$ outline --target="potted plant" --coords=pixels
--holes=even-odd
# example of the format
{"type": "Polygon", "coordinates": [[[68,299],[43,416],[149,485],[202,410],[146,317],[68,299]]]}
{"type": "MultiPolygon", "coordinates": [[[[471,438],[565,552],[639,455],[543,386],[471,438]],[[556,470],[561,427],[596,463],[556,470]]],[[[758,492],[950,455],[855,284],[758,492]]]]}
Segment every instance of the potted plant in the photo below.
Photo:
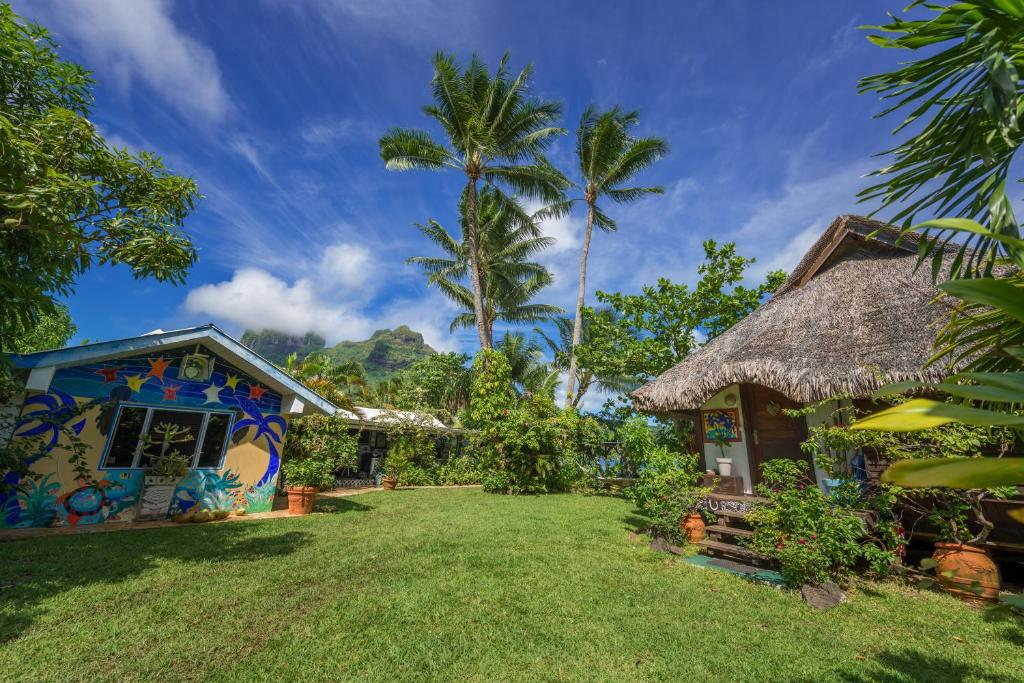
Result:
{"type": "Polygon", "coordinates": [[[170,423],[162,423],[153,428],[144,440],[144,448],[157,448],[157,454],[152,458],[144,479],[144,485],[139,504],[139,509],[135,519],[142,521],[147,520],[165,519],[168,517],[175,491],[182,478],[188,473],[190,461],[176,446],[180,444],[192,441],[191,429],[170,423]]]}
{"type": "Polygon", "coordinates": [[[706,528],[704,517],[700,509],[700,505],[711,492],[711,488],[691,486],[678,489],[673,495],[676,504],[681,511],[681,517],[679,523],[680,530],[687,541],[694,544],[704,540],[706,528]]]}
{"type": "Polygon", "coordinates": [[[400,472],[398,468],[389,463],[385,467],[381,479],[381,485],[384,490],[393,490],[396,488],[400,472]]]}
{"type": "Polygon", "coordinates": [[[386,491],[395,489],[403,473],[411,466],[417,463],[417,457],[427,454],[433,455],[433,434],[428,417],[417,413],[399,413],[392,411],[387,411],[378,418],[379,423],[387,433],[388,450],[385,459],[381,485],[386,491]]]}
{"type": "Polygon", "coordinates": [[[311,415],[294,421],[286,447],[285,458],[281,468],[287,490],[289,514],[298,515],[311,514],[318,490],[330,490],[334,485],[336,473],[339,469],[355,467],[358,443],[348,432],[348,423],[339,416],[311,415]]]}
{"type": "Polygon", "coordinates": [[[928,520],[937,527],[939,535],[931,561],[922,563],[923,568],[934,568],[938,583],[948,592],[966,602],[977,603],[993,602],[998,600],[1001,582],[998,568],[984,544],[993,526],[985,515],[982,503],[986,496],[1005,497],[1003,491],[937,489],[928,491],[927,496],[933,502],[928,520]],[[982,530],[976,534],[970,528],[968,522],[972,516],[982,530]]]}
{"type": "Polygon", "coordinates": [[[729,441],[725,434],[720,430],[716,430],[713,434],[713,441],[719,448],[721,453],[721,457],[716,458],[716,464],[718,468],[718,474],[721,476],[731,476],[731,471],[733,460],[725,455],[725,448],[729,441]]]}

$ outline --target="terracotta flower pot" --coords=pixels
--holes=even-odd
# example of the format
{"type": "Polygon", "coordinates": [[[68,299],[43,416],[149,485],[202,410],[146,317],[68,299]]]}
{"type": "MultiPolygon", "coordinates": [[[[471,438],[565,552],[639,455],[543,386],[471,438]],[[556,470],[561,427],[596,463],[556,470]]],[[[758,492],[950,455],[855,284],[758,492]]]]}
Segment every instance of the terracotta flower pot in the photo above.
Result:
{"type": "Polygon", "coordinates": [[[381,481],[382,488],[386,490],[395,490],[397,483],[397,478],[391,477],[384,477],[381,481]]]}
{"type": "Polygon", "coordinates": [[[938,542],[933,557],[937,564],[935,568],[938,581],[946,591],[967,602],[978,603],[995,602],[998,598],[1000,587],[999,569],[986,549],[964,544],[938,542]]]}
{"type": "Polygon", "coordinates": [[[690,543],[697,543],[705,539],[705,525],[702,516],[698,513],[689,513],[680,523],[680,528],[690,543]]]}
{"type": "Polygon", "coordinates": [[[287,487],[288,509],[290,515],[306,515],[311,514],[315,500],[317,491],[316,487],[298,486],[287,487]]]}

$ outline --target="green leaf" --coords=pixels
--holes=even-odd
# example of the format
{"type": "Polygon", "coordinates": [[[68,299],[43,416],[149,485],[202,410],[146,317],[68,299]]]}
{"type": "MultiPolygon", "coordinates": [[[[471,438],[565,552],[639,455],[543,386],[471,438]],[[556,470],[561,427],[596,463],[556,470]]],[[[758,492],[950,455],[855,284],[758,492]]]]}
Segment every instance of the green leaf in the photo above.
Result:
{"type": "Polygon", "coordinates": [[[932,558],[928,557],[921,560],[920,564],[921,570],[931,570],[938,566],[938,562],[932,558]]]}
{"type": "Polygon", "coordinates": [[[959,279],[947,281],[938,287],[944,291],[963,300],[997,308],[1019,321],[1024,322],[1024,287],[1019,286],[1008,280],[987,278],[959,279]]]}
{"type": "Polygon", "coordinates": [[[1014,486],[1024,484],[1024,458],[942,458],[938,459],[900,461],[891,465],[881,476],[883,482],[905,488],[947,488],[968,489],[991,488],[1002,486],[1014,486]]]}
{"type": "Polygon", "coordinates": [[[861,419],[850,427],[854,430],[894,431],[915,431],[937,427],[954,422],[959,422],[979,426],[991,426],[1024,427],[1024,417],[995,411],[955,404],[944,403],[936,400],[919,398],[884,410],[861,419]]]}

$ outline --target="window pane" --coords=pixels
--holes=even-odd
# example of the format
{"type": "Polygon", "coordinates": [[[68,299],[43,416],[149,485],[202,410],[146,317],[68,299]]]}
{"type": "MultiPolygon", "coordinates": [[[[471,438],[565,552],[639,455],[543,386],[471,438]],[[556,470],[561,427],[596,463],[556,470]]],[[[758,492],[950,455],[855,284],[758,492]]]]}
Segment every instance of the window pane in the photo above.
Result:
{"type": "Polygon", "coordinates": [[[177,450],[191,460],[195,450],[196,441],[200,433],[204,416],[203,412],[163,410],[153,410],[147,437],[148,444],[143,448],[143,453],[139,466],[145,468],[149,467],[154,456],[159,455],[164,446],[165,437],[171,441],[165,445],[167,454],[177,450]]]}
{"type": "Polygon", "coordinates": [[[110,448],[104,467],[131,467],[147,412],[147,408],[131,407],[122,407],[111,441],[110,448]]]}
{"type": "Polygon", "coordinates": [[[215,468],[220,464],[231,416],[224,413],[210,413],[203,443],[201,449],[197,467],[204,468],[215,468]]]}

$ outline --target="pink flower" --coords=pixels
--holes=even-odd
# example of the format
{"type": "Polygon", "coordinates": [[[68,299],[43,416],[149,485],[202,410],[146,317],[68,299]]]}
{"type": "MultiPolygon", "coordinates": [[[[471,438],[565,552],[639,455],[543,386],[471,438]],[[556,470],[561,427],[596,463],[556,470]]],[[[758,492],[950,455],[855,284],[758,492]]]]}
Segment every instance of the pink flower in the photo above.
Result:
{"type": "Polygon", "coordinates": [[[798,542],[801,544],[806,544],[806,540],[804,538],[800,538],[798,542]]]}

